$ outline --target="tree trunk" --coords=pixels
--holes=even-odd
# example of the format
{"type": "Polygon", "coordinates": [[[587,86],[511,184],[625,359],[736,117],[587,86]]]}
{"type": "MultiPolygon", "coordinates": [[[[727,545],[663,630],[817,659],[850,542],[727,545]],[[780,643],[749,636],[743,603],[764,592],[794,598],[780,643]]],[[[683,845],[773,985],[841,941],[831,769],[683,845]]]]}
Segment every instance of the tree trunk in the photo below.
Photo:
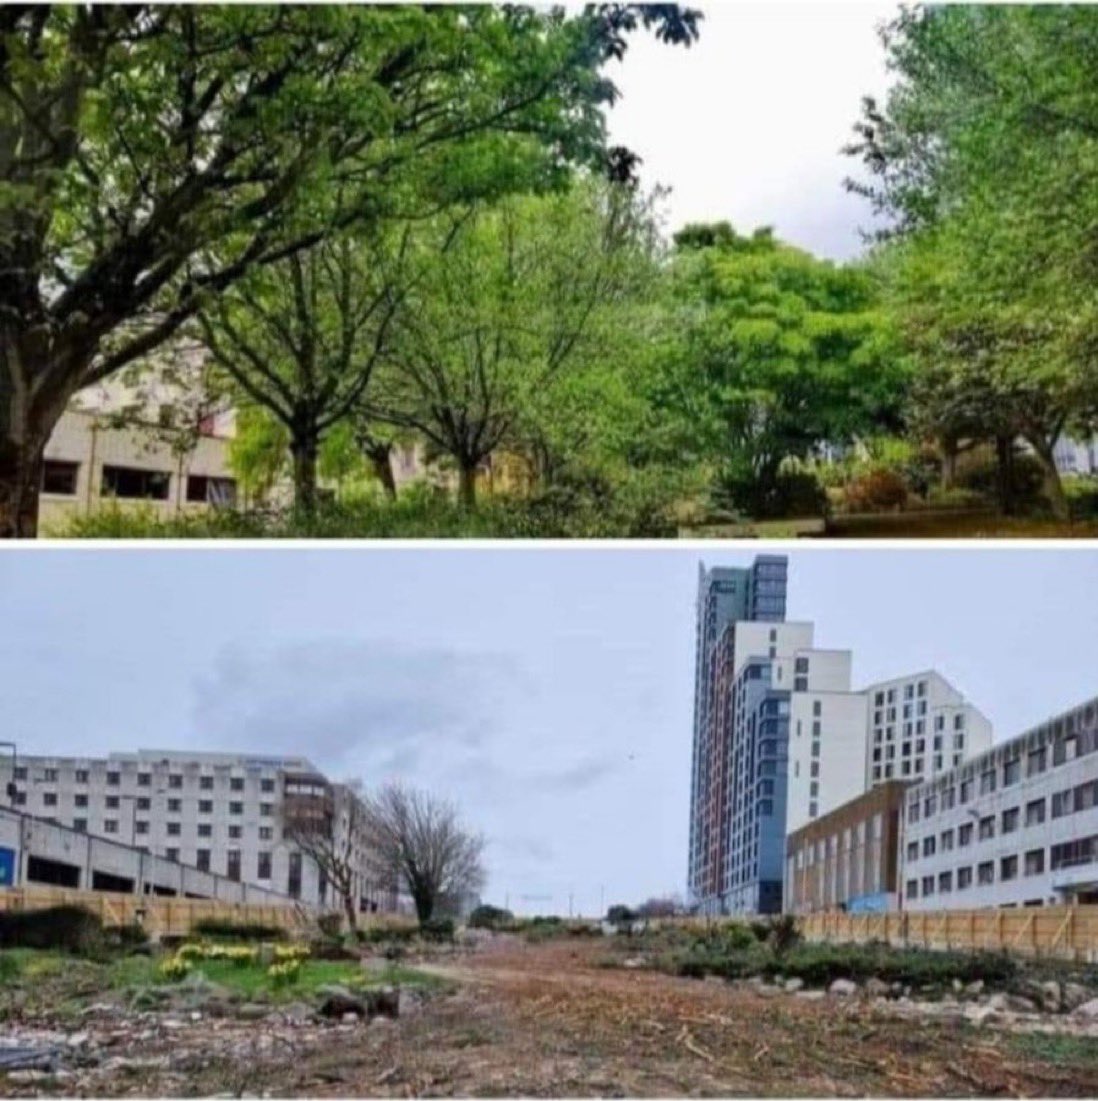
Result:
{"type": "Polygon", "coordinates": [[[941,446],[942,452],[941,485],[943,490],[949,490],[954,487],[956,476],[956,465],[958,453],[957,443],[954,439],[942,440],[941,446]]]}
{"type": "Polygon", "coordinates": [[[0,440],[0,538],[33,538],[37,535],[39,495],[42,475],[44,448],[47,435],[20,444],[7,438],[0,440]]]}
{"type": "Polygon", "coordinates": [[[434,911],[434,896],[432,892],[426,891],[413,891],[413,901],[415,906],[418,922],[422,925],[429,921],[434,911]]]}
{"type": "Polygon", "coordinates": [[[1060,521],[1068,521],[1070,517],[1070,509],[1053,456],[1054,441],[1051,445],[1045,440],[1032,437],[1026,437],[1033,449],[1042,470],[1042,491],[1050,506],[1054,517],[1060,521]]]}
{"type": "Polygon", "coordinates": [[[315,433],[303,433],[294,437],[290,447],[293,460],[294,488],[294,498],[295,506],[308,517],[315,515],[317,503],[317,457],[319,442],[315,433]]]}
{"type": "Polygon", "coordinates": [[[475,464],[470,466],[463,464],[460,469],[459,480],[459,500],[463,507],[470,510],[476,507],[476,488],[477,469],[475,464]]]}
{"type": "Polygon", "coordinates": [[[375,474],[380,482],[387,497],[394,501],[397,496],[397,489],[391,461],[391,448],[387,446],[379,447],[369,452],[368,456],[375,474]]]}
{"type": "Polygon", "coordinates": [[[995,440],[996,454],[996,480],[998,501],[1000,510],[1004,515],[1011,515],[1015,512],[1014,501],[1014,440],[1012,436],[998,435],[995,440]]]}
{"type": "Polygon", "coordinates": [[[350,890],[345,890],[342,892],[342,898],[345,916],[348,924],[348,931],[354,933],[357,928],[357,912],[354,899],[350,890]]]}

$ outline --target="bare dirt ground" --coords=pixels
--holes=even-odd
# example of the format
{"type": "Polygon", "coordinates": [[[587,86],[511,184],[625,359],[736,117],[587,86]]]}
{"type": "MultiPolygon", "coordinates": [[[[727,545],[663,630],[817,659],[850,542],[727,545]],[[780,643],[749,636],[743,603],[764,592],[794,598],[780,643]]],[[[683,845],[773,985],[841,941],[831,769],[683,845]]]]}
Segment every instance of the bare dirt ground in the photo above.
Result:
{"type": "Polygon", "coordinates": [[[191,1016],[167,1022],[148,1015],[139,1023],[89,1017],[82,1026],[104,1058],[59,1080],[31,1075],[0,1077],[0,1093],[8,1095],[175,1096],[666,1096],[1098,1096],[1098,1040],[1072,1034],[1025,1034],[1002,1027],[918,1016],[863,1000],[762,993],[747,986],[600,967],[606,948],[598,942],[557,941],[535,946],[508,940],[427,968],[452,982],[397,1021],[328,1025],[278,1020],[252,1022],[191,1016]]]}

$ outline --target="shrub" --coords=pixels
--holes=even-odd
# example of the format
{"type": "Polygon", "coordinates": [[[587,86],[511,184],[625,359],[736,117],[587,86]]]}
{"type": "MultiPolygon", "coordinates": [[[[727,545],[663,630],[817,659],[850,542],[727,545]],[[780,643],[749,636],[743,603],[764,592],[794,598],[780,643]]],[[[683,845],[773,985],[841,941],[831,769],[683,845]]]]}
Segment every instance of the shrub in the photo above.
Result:
{"type": "Polygon", "coordinates": [[[752,472],[726,471],[719,477],[713,493],[714,501],[733,513],[745,513],[756,520],[815,518],[827,516],[829,505],[826,490],[813,471],[806,469],[782,470],[772,479],[760,480],[752,472]]]}
{"type": "Polygon", "coordinates": [[[508,910],[486,904],[482,904],[473,909],[467,921],[467,927],[475,928],[497,929],[504,925],[511,923],[514,919],[512,913],[508,910]]]}
{"type": "Polygon", "coordinates": [[[210,918],[197,921],[192,928],[195,933],[205,936],[244,940],[285,940],[286,932],[281,927],[265,925],[260,923],[240,923],[225,919],[210,918]]]}
{"type": "Polygon", "coordinates": [[[795,916],[791,914],[783,914],[775,917],[768,923],[769,933],[767,940],[773,952],[779,956],[783,956],[800,942],[802,938],[795,916]]]}
{"type": "Polygon", "coordinates": [[[149,938],[147,931],[138,922],[131,922],[126,924],[110,928],[105,931],[105,936],[108,944],[113,947],[117,947],[124,950],[142,948],[148,944],[149,938]]]}
{"type": "Polygon", "coordinates": [[[846,486],[844,498],[846,509],[851,512],[870,512],[897,509],[901,509],[906,505],[908,497],[908,488],[902,476],[893,470],[883,467],[878,467],[857,478],[846,486]]]}
{"type": "Polygon", "coordinates": [[[455,923],[453,918],[431,918],[421,924],[419,931],[423,938],[430,941],[440,942],[453,940],[455,931],[455,923]]]}
{"type": "Polygon", "coordinates": [[[325,937],[332,938],[340,936],[342,929],[342,919],[340,914],[333,912],[328,912],[318,916],[317,921],[317,926],[321,934],[325,937]]]}
{"type": "Polygon", "coordinates": [[[15,911],[0,913],[0,947],[18,947],[59,950],[86,955],[101,952],[105,944],[104,930],[100,918],[84,907],[64,905],[31,911],[15,911]]]}
{"type": "MultiPolygon", "coordinates": [[[[1043,471],[1037,459],[1032,455],[1020,452],[1013,457],[1010,491],[1012,499],[1016,506],[1025,509],[1034,508],[1042,503],[1043,471]]],[[[966,464],[959,469],[956,476],[956,486],[974,491],[991,500],[997,499],[999,491],[999,471],[997,461],[993,459],[966,464]]]]}
{"type": "Polygon", "coordinates": [[[271,964],[267,969],[266,973],[274,987],[283,987],[295,983],[300,976],[302,962],[301,958],[292,958],[271,964]]]}
{"type": "Polygon", "coordinates": [[[162,961],[158,968],[158,975],[169,981],[178,981],[185,977],[192,969],[192,964],[190,960],[177,954],[162,961]]]}

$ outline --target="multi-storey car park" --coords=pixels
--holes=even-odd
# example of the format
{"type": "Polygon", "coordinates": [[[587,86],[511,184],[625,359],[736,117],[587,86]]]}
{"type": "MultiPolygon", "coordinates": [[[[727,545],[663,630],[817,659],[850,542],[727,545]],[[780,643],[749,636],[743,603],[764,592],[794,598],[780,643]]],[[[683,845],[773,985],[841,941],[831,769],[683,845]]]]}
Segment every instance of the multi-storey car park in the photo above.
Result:
{"type": "MultiPolygon", "coordinates": [[[[329,781],[309,760],[298,757],[254,757],[225,753],[140,750],[134,753],[114,753],[105,758],[21,756],[0,763],[0,790],[8,792],[11,809],[35,820],[53,822],[77,833],[104,838],[195,870],[318,905],[336,905],[322,870],[298,842],[301,822],[321,823],[356,867],[353,889],[361,910],[371,910],[388,901],[390,893],[371,881],[366,862],[364,843],[354,825],[361,818],[351,812],[356,795],[349,787],[329,781]]],[[[79,861],[37,857],[17,852],[8,858],[18,863],[19,881],[95,888],[79,861]]]]}
{"type": "Polygon", "coordinates": [[[1098,699],[1093,699],[910,789],[906,798],[902,861],[904,907],[916,910],[1097,902],[1098,890],[1098,699]]]}

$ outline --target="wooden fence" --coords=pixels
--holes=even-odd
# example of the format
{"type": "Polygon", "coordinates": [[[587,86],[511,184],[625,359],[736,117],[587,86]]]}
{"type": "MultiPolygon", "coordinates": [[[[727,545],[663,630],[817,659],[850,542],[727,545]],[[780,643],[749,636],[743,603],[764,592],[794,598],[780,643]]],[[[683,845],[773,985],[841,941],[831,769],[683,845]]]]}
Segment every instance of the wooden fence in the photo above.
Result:
{"type": "Polygon", "coordinates": [[[1098,905],[1068,907],[1030,907],[998,909],[874,913],[818,913],[801,916],[798,924],[806,940],[815,942],[850,943],[882,942],[891,945],[939,949],[1006,951],[1022,955],[1098,961],[1098,905]]]}
{"type": "Polygon", "coordinates": [[[98,915],[106,927],[137,923],[144,927],[151,937],[188,935],[197,922],[208,919],[273,926],[293,933],[303,931],[318,915],[305,905],[261,903],[236,903],[218,900],[92,891],[54,887],[28,887],[0,889],[0,912],[16,910],[29,911],[60,905],[79,905],[98,915]]]}

